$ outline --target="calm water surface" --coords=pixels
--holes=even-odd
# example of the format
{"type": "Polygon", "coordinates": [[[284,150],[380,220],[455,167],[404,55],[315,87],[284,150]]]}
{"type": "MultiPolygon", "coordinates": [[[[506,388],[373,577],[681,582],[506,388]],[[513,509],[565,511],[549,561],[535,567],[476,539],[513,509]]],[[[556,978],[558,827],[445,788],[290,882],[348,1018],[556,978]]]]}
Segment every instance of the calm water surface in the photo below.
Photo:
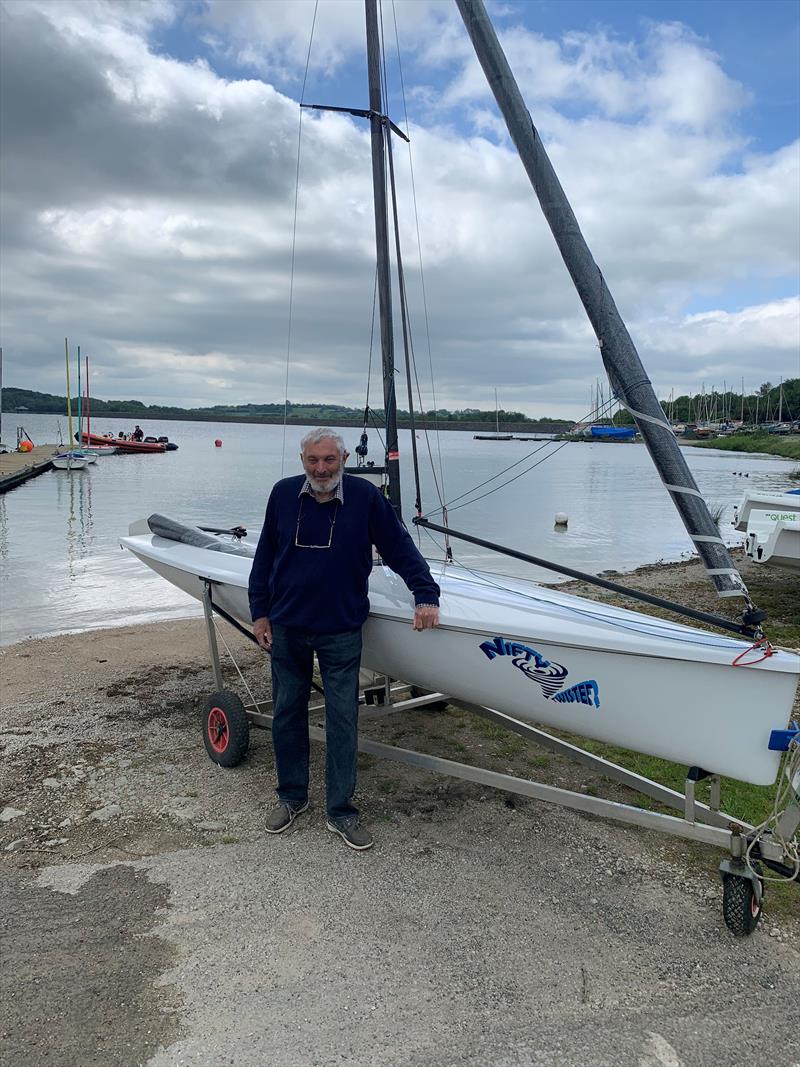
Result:
{"type": "MultiPolygon", "coordinates": [[[[158,511],[194,524],[260,526],[269,489],[282,472],[283,427],[181,422],[141,423],[146,434],[165,434],[180,445],[178,451],[149,456],[119,455],[102,458],[81,473],[49,472],[0,497],[0,643],[7,644],[31,636],[199,614],[198,605],[118,547],[130,522],[158,511]]],[[[628,570],[647,562],[679,559],[691,552],[691,544],[643,446],[569,443],[522,478],[466,507],[454,498],[539,448],[536,442],[478,442],[468,432],[442,432],[439,441],[444,467],[444,488],[452,527],[593,573],[609,569],[628,570]],[[553,516],[560,510],[569,514],[568,530],[554,530],[553,516]]],[[[730,524],[733,506],[747,488],[783,492],[794,463],[773,457],[686,448],[687,461],[712,508],[723,508],[721,530],[731,545],[742,541],[730,524]]],[[[468,566],[557,582],[554,574],[453,541],[456,558],[468,566]]],[[[58,441],[58,418],[43,415],[5,416],[5,436],[10,438],[9,421],[22,421],[37,444],[58,441]]],[[[422,439],[423,508],[436,522],[437,497],[422,439]]],[[[287,430],[284,475],[300,473],[298,454],[302,427],[287,430]]],[[[404,468],[404,514],[411,519],[414,498],[409,461],[404,468]]],[[[422,534],[420,545],[425,554],[441,557],[441,538],[422,534]]],[[[132,420],[102,420],[96,430],[131,430],[132,420]]],[[[400,432],[401,455],[410,461],[410,435],[400,432]]],[[[554,450],[549,445],[516,469],[521,471],[554,450]]],[[[370,436],[371,457],[380,462],[380,443],[374,431],[370,436]]],[[[358,439],[357,429],[342,430],[351,452],[358,439]]]]}

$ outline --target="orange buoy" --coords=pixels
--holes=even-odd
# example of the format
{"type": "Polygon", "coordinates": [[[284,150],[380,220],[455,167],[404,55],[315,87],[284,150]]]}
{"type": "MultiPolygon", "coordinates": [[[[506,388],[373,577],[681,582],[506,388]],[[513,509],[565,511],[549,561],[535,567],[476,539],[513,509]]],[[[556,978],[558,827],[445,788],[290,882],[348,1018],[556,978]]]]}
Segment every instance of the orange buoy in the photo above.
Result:
{"type": "Polygon", "coordinates": [[[222,447],[223,442],[222,441],[220,438],[214,440],[215,447],[219,448],[222,447]]]}
{"type": "Polygon", "coordinates": [[[18,451],[24,453],[30,453],[33,449],[34,446],[30,440],[25,439],[20,442],[18,447],[18,451]]]}

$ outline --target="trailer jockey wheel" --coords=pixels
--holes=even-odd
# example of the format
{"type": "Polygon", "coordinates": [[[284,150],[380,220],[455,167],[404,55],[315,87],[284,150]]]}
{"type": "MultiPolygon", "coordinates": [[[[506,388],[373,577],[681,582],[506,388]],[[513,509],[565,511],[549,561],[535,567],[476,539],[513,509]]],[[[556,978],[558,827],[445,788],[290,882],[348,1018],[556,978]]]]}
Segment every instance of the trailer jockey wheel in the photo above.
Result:
{"type": "Polygon", "coordinates": [[[237,766],[243,759],[249,747],[249,720],[242,701],[236,694],[229,691],[220,691],[211,694],[204,703],[201,713],[201,720],[204,744],[210,759],[219,765],[228,768],[237,766]]]}
{"type": "Polygon", "coordinates": [[[750,935],[755,929],[762,915],[763,889],[760,900],[757,896],[754,884],[751,878],[730,874],[723,874],[723,915],[726,925],[735,937],[744,937],[750,935]]]}

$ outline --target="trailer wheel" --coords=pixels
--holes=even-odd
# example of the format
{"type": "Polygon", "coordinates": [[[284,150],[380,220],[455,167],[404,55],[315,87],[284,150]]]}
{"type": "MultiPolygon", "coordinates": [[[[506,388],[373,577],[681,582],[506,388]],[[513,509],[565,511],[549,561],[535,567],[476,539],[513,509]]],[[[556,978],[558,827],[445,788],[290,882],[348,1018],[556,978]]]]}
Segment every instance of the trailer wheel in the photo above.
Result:
{"type": "Polygon", "coordinates": [[[210,759],[219,765],[228,768],[237,766],[243,759],[249,747],[249,720],[242,701],[236,694],[229,691],[220,691],[211,694],[205,702],[201,714],[201,723],[205,748],[210,759]]]}
{"type": "Polygon", "coordinates": [[[728,928],[735,937],[745,937],[753,933],[762,915],[762,901],[758,901],[752,878],[726,873],[723,877],[723,917],[728,928]]]}

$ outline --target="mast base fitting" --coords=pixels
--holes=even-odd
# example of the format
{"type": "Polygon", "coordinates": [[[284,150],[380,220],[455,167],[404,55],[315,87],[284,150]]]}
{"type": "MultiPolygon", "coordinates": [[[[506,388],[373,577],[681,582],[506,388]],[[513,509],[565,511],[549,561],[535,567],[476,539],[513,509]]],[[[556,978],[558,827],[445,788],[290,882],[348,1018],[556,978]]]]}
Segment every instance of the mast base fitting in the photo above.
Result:
{"type": "Polygon", "coordinates": [[[766,612],[760,609],[754,607],[743,612],[742,617],[743,626],[751,627],[757,627],[768,617],[766,612]]]}

